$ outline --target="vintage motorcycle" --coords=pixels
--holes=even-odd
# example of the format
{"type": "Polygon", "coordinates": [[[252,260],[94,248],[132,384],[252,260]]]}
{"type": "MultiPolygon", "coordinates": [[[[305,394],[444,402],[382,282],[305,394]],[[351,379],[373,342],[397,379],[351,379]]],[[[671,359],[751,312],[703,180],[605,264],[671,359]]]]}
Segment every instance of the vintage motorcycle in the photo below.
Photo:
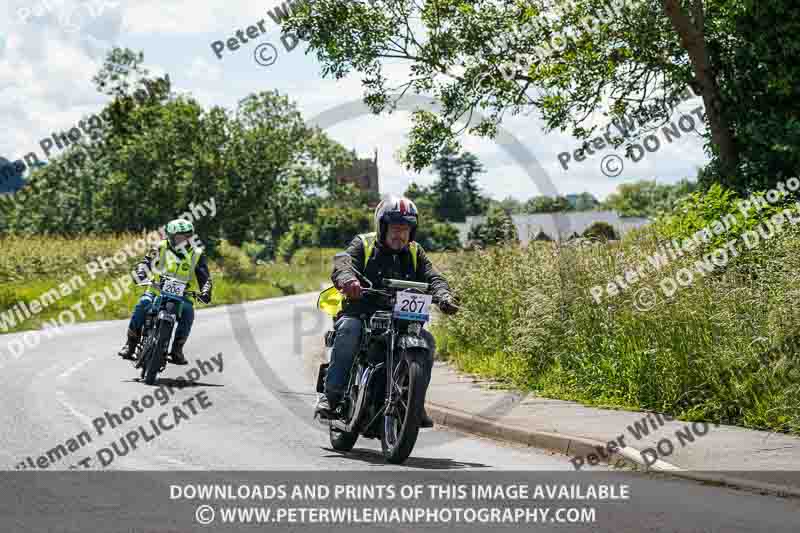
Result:
{"type": "MultiPolygon", "coordinates": [[[[134,368],[141,368],[141,376],[147,385],[154,385],[158,374],[165,369],[174,338],[174,334],[182,314],[184,302],[182,297],[187,296],[197,299],[200,293],[186,290],[186,283],[161,273],[160,291],[146,315],[142,334],[135,352],[134,368]]],[[[146,283],[137,283],[136,286],[149,287],[157,284],[152,280],[146,283]]]]}
{"type": "MultiPolygon", "coordinates": [[[[362,292],[365,298],[375,298],[381,309],[368,316],[361,317],[364,323],[360,346],[351,368],[344,396],[337,409],[340,419],[321,420],[329,426],[330,441],[333,448],[340,451],[352,450],[360,434],[367,438],[380,439],[384,456],[389,463],[400,464],[410,456],[417,439],[423,412],[425,390],[424,361],[430,348],[421,333],[422,327],[430,318],[430,304],[439,302],[429,293],[429,284],[395,279],[383,279],[386,290],[374,289],[368,279],[358,275],[364,285],[362,292]]],[[[316,392],[322,393],[329,363],[320,364],[316,392]]],[[[332,347],[336,331],[332,330],[325,334],[325,347],[332,347]]]]}

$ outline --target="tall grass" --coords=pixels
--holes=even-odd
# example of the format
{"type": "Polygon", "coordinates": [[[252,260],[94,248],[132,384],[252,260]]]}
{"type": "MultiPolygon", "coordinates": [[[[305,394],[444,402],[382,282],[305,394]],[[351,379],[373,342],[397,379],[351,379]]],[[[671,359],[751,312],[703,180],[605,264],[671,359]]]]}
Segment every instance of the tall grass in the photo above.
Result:
{"type": "MultiPolygon", "coordinates": [[[[22,237],[8,236],[0,237],[0,313],[6,312],[20,301],[28,303],[75,277],[80,275],[79,289],[63,296],[48,305],[38,314],[0,333],[35,329],[79,303],[86,320],[122,319],[130,317],[133,307],[143,291],[138,286],[121,293],[115,286],[115,282],[133,269],[141,258],[137,253],[118,264],[109,262],[109,270],[92,277],[86,267],[86,263],[115,255],[143,235],[132,234],[100,235],[70,238],[40,236],[22,237]],[[97,308],[93,305],[92,295],[108,291],[105,298],[96,295],[97,308]]],[[[220,247],[220,259],[208,262],[214,281],[213,306],[315,291],[329,280],[335,250],[327,249],[299,250],[291,262],[255,263],[242,250],[223,241],[220,247]]],[[[75,315],[79,320],[81,313],[76,311],[75,315]]]]}
{"type": "Polygon", "coordinates": [[[463,301],[461,314],[443,319],[435,329],[442,354],[467,371],[493,377],[547,396],[595,404],[655,410],[690,420],[705,420],[800,434],[800,369],[797,352],[800,313],[796,304],[800,290],[800,229],[787,225],[782,233],[731,260],[725,267],[703,277],[693,267],[702,250],[679,259],[615,296],[604,295],[599,305],[592,299],[590,288],[607,283],[631,268],[644,264],[662,240],[653,227],[640,231],[621,242],[580,246],[560,246],[550,243],[535,243],[529,248],[506,247],[466,254],[451,263],[449,279],[463,301]],[[693,283],[667,297],[657,283],[685,267],[694,273],[693,283]],[[642,289],[658,297],[652,309],[643,310],[642,289]]]}

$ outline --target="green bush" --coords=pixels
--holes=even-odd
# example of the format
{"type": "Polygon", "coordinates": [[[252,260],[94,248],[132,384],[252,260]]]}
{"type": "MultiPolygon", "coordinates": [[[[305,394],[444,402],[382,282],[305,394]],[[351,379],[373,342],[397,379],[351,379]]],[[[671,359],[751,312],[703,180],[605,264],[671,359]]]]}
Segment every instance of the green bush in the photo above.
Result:
{"type": "Polygon", "coordinates": [[[708,227],[711,241],[706,245],[710,249],[721,247],[728,241],[738,237],[746,231],[752,230],[776,213],[780,212],[789,200],[785,198],[773,205],[766,201],[763,191],[755,193],[746,200],[759,207],[747,210],[746,216],[738,207],[742,199],[737,193],[714,183],[706,192],[695,192],[689,195],[680,203],[673,213],[658,218],[655,223],[658,233],[667,240],[687,238],[708,227]]]}
{"type": "Polygon", "coordinates": [[[416,241],[420,243],[425,250],[433,252],[449,250],[456,250],[461,248],[458,229],[451,224],[444,222],[430,222],[421,224],[417,232],[416,241]]]}
{"type": "Polygon", "coordinates": [[[290,230],[283,235],[280,240],[276,252],[277,256],[288,262],[297,249],[304,247],[319,246],[319,233],[314,225],[306,223],[294,223],[290,228],[290,230]]]}
{"type": "Polygon", "coordinates": [[[242,244],[242,249],[254,262],[258,259],[263,259],[266,249],[266,245],[262,243],[254,242],[246,242],[242,244]]]}
{"type": "Polygon", "coordinates": [[[256,268],[250,258],[242,249],[231,244],[225,240],[221,240],[218,247],[219,257],[219,262],[223,270],[225,277],[237,281],[248,281],[256,278],[256,268]]]}
{"type": "Polygon", "coordinates": [[[586,238],[609,241],[610,240],[617,240],[618,238],[613,226],[605,222],[598,221],[591,224],[584,232],[582,236],[586,238]]]}
{"type": "Polygon", "coordinates": [[[368,209],[354,208],[320,208],[317,212],[317,226],[319,230],[319,246],[326,247],[344,248],[358,234],[372,231],[372,214],[368,209]]]}
{"type": "MultiPolygon", "coordinates": [[[[462,301],[460,314],[440,320],[436,332],[441,354],[466,370],[539,391],[546,396],[662,412],[688,420],[702,420],[800,434],[800,307],[796,303],[800,289],[800,225],[788,223],[751,250],[739,245],[740,253],[710,272],[702,273],[694,264],[708,253],[707,247],[699,247],[673,259],[656,271],[648,259],[662,248],[665,237],[653,225],[625,235],[624,240],[585,247],[560,246],[540,241],[524,249],[508,245],[465,255],[453,263],[448,278],[462,301]],[[603,293],[598,304],[591,291],[640,268],[644,273],[641,279],[615,294],[603,293]],[[692,283],[666,294],[660,285],[680,272],[693,274],[692,283]],[[652,305],[640,298],[645,287],[651,291],[652,305]]],[[[694,208],[671,220],[674,237],[688,235],[722,213],[730,212],[735,203],[721,191],[711,191],[708,198],[694,197],[694,208]]],[[[762,208],[761,219],[777,208],[762,208]]],[[[742,227],[750,227],[754,220],[743,218],[742,227]]]]}
{"type": "Polygon", "coordinates": [[[468,236],[468,240],[483,247],[519,242],[516,228],[510,215],[500,207],[493,207],[487,215],[486,222],[477,225],[473,227],[468,236]]]}

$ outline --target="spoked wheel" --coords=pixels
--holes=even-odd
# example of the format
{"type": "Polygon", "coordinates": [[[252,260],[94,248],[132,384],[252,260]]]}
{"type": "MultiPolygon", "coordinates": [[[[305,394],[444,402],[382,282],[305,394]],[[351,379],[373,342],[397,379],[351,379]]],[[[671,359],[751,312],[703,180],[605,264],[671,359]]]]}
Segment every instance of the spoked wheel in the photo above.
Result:
{"type": "Polygon", "coordinates": [[[166,362],[166,355],[172,333],[172,324],[165,320],[160,322],[156,335],[156,339],[151,345],[150,353],[144,355],[148,357],[144,367],[145,384],[154,385],[157,375],[163,368],[166,362]]]}
{"type": "Polygon", "coordinates": [[[391,385],[397,392],[397,403],[395,413],[384,416],[384,434],[381,441],[384,455],[388,463],[399,464],[405,461],[411,453],[416,442],[423,413],[424,391],[424,383],[422,367],[419,362],[402,358],[398,364],[391,385]]]}
{"type": "Polygon", "coordinates": [[[140,351],[139,358],[134,364],[136,368],[141,368],[140,378],[144,379],[145,377],[147,366],[155,345],[155,337],[147,337],[142,344],[140,351]]]}
{"type": "Polygon", "coordinates": [[[144,379],[148,360],[156,341],[156,334],[151,330],[146,330],[143,334],[143,338],[138,346],[138,350],[136,353],[136,358],[133,362],[134,368],[141,369],[141,378],[144,379]]]}

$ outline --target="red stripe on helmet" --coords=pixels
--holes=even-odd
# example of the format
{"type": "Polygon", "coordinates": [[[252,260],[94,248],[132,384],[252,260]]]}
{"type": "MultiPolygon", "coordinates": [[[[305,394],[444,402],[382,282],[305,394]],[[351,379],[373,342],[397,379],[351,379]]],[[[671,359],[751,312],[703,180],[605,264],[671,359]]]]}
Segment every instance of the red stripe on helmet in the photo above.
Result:
{"type": "Polygon", "coordinates": [[[399,207],[401,216],[402,215],[406,215],[406,208],[404,200],[401,199],[399,202],[399,207]]]}

